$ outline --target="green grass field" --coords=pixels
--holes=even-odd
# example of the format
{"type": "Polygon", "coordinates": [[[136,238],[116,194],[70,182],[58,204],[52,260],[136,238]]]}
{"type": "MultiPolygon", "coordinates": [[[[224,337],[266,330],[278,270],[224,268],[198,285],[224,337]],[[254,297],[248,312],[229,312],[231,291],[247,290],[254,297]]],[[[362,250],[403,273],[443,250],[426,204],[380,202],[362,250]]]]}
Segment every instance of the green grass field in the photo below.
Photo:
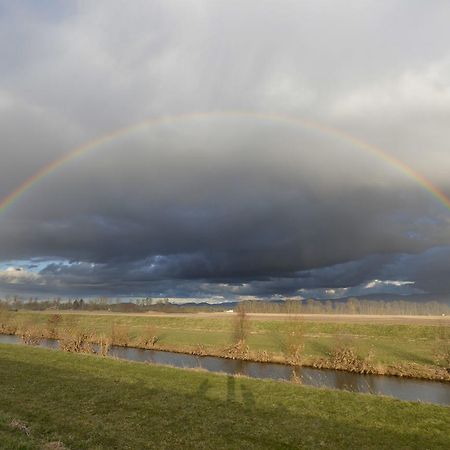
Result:
{"type": "Polygon", "coordinates": [[[56,449],[61,448],[80,449],[143,449],[147,448],[238,449],[264,448],[271,449],[305,448],[310,449],[373,449],[378,448],[415,449],[450,449],[450,408],[401,401],[368,395],[317,389],[280,382],[257,380],[122,361],[90,355],[71,354],[27,346],[0,345],[0,448],[5,449],[56,449]]]}
{"type": "MultiPolygon", "coordinates": [[[[411,370],[413,375],[432,378],[436,376],[436,371],[445,367],[445,362],[439,359],[440,349],[449,346],[450,327],[411,324],[399,325],[304,322],[288,320],[250,320],[247,343],[250,353],[255,356],[264,351],[268,354],[270,360],[283,361],[287,338],[292,330],[301,329],[303,349],[302,355],[305,365],[321,359],[327,359],[339,341],[351,347],[363,358],[370,357],[373,366],[381,373],[393,373],[397,370],[404,374],[411,370]]],[[[197,351],[200,346],[206,353],[220,355],[224,348],[231,345],[235,323],[235,318],[161,317],[153,317],[122,315],[102,315],[94,314],[64,314],[59,327],[75,326],[97,335],[110,335],[113,325],[126,331],[128,346],[139,346],[139,339],[149,326],[158,337],[157,347],[163,349],[190,352],[197,351]]],[[[9,314],[8,320],[20,324],[34,323],[44,329],[52,313],[17,312],[9,314]]]]}

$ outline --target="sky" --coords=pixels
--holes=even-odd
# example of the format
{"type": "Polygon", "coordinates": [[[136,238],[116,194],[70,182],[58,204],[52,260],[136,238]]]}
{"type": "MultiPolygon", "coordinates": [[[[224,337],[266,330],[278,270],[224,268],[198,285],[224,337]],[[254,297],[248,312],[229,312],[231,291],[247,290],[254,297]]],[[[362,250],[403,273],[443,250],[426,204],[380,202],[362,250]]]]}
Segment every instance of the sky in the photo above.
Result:
{"type": "Polygon", "coordinates": [[[121,129],[125,130],[57,166],[0,211],[0,296],[75,297],[164,297],[215,301],[251,298],[329,298],[381,294],[422,295],[450,298],[450,208],[417,181],[422,176],[445,196],[450,196],[450,4],[447,0],[331,1],[250,0],[160,1],[0,1],[0,203],[34,174],[77,148],[121,129]]]}

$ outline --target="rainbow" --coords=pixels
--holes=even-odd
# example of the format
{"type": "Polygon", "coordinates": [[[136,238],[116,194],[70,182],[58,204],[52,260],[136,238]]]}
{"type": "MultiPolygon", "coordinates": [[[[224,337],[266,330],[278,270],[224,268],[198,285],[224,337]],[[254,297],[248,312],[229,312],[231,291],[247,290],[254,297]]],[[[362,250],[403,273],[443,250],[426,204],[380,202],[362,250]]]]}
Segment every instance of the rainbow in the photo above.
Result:
{"type": "Polygon", "coordinates": [[[407,164],[377,146],[368,143],[342,130],[314,121],[286,114],[277,114],[246,111],[215,111],[211,112],[200,112],[154,117],[129,126],[117,129],[73,149],[63,156],[53,161],[36,172],[13,191],[0,200],[0,214],[19,199],[23,195],[40,181],[65,164],[89,151],[127,135],[150,126],[178,122],[191,119],[217,117],[251,118],[263,121],[279,122],[318,131],[341,140],[378,157],[405,174],[420,185],[448,209],[450,210],[450,198],[425,177],[407,164]]]}

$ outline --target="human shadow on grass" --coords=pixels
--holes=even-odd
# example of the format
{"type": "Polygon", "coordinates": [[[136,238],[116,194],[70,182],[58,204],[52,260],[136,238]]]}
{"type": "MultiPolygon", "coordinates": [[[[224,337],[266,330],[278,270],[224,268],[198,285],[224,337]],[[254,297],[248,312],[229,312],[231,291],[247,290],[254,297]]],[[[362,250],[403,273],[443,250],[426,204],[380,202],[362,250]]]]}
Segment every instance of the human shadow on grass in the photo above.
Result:
{"type": "MultiPolygon", "coordinates": [[[[57,357],[51,367],[44,361],[19,361],[1,360],[0,376],[15,373],[14,390],[0,389],[2,400],[1,406],[31,422],[36,419],[36,412],[45,407],[46,428],[65,436],[85,436],[91,446],[110,445],[123,448],[131,443],[142,448],[151,448],[157,444],[161,448],[170,447],[173,438],[178,444],[199,448],[212,447],[242,448],[248,446],[263,448],[288,448],[309,446],[315,438],[329,448],[351,448],[355,441],[366,448],[375,447],[382,448],[398,442],[397,448],[426,448],[429,444],[427,435],[419,431],[400,432],[396,429],[394,417],[386,418],[386,426],[369,427],[344,418],[347,409],[360,405],[355,398],[347,397],[342,407],[337,403],[331,407],[328,415],[324,413],[323,407],[313,405],[315,401],[328,401],[328,394],[337,401],[344,398],[334,393],[318,392],[307,389],[298,395],[268,382],[262,382],[260,386],[254,386],[254,381],[228,376],[207,376],[200,373],[186,372],[186,378],[179,369],[166,369],[141,367],[120,363],[94,363],[95,367],[77,368],[67,359],[57,357]],[[61,413],[62,401],[64,410],[71,412],[70,422],[61,413]],[[161,422],[171,432],[161,437],[161,422]],[[130,436],[129,426],[139,430],[139,436],[130,436]],[[198,380],[198,386],[187,393],[186,387],[198,380]],[[166,377],[151,377],[163,370],[166,377]],[[117,378],[113,379],[110,370],[117,370],[117,378]],[[220,393],[225,382],[224,398],[220,393]],[[123,372],[119,372],[117,364],[121,364],[123,372]],[[137,371],[137,376],[126,372],[137,371]],[[297,403],[292,402],[294,395],[297,403]]],[[[446,448],[448,441],[444,433],[440,443],[442,448],[446,448]]],[[[407,416],[409,406],[405,404],[402,409],[407,416]]],[[[79,444],[76,448],[86,448],[79,444]]]]}

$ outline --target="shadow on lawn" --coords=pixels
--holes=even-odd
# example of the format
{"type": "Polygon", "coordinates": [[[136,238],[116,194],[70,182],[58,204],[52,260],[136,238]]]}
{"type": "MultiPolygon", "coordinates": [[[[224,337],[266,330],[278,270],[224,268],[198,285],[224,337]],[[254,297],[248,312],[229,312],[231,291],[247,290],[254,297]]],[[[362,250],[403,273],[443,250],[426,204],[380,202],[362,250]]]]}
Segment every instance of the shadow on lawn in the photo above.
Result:
{"type": "MultiPolygon", "coordinates": [[[[186,448],[310,448],[314,447],[335,448],[388,448],[395,442],[398,448],[429,448],[429,437],[419,425],[431,413],[425,408],[419,412],[413,405],[403,404],[399,408],[393,401],[387,414],[386,405],[380,406],[379,399],[370,399],[368,404],[360,402],[357,396],[307,389],[294,391],[287,386],[235,377],[211,375],[158,367],[149,367],[87,357],[75,361],[74,355],[42,354],[40,350],[33,355],[27,352],[8,355],[0,353],[0,379],[10,381],[0,384],[0,410],[5,410],[28,422],[36,432],[56,433],[73,448],[174,448],[174,444],[186,448]],[[417,418],[410,430],[402,433],[400,423],[410,415],[417,418]],[[373,422],[378,425],[372,427],[364,414],[373,416],[373,422]]],[[[441,437],[434,437],[434,448],[446,448],[448,441],[444,431],[441,437]]]]}
{"type": "Polygon", "coordinates": [[[387,351],[387,353],[391,354],[399,358],[404,361],[409,361],[409,362],[425,364],[425,365],[429,364],[433,364],[434,362],[432,358],[427,358],[416,353],[411,352],[406,350],[397,348],[392,345],[385,343],[379,342],[378,345],[379,348],[382,348],[387,351]]]}
{"type": "Polygon", "coordinates": [[[307,344],[312,352],[319,354],[321,356],[327,356],[330,352],[332,348],[332,344],[327,344],[318,340],[311,340],[307,342],[307,344]]]}

